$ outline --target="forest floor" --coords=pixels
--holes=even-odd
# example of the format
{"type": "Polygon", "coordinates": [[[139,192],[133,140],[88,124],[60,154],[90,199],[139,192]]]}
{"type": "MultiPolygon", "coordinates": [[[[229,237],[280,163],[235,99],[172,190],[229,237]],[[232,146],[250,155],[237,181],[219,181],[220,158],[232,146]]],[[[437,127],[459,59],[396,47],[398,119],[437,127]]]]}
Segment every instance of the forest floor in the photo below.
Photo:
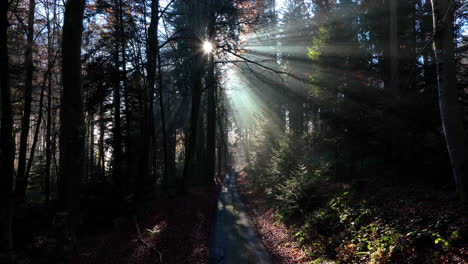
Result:
{"type": "Polygon", "coordinates": [[[216,210],[216,201],[222,179],[217,178],[218,184],[209,190],[202,190],[173,198],[158,199],[147,204],[147,216],[139,223],[142,236],[142,240],[138,239],[136,228],[133,222],[129,221],[126,228],[120,231],[113,229],[89,236],[80,241],[79,256],[74,263],[172,263],[176,264],[185,263],[189,264],[206,263],[208,258],[210,235],[216,210]]]}
{"type": "Polygon", "coordinates": [[[324,203],[316,209],[318,213],[312,213],[289,221],[282,219],[274,201],[258,190],[243,171],[238,178],[238,186],[242,201],[260,233],[263,243],[270,253],[274,263],[449,263],[464,264],[468,263],[468,208],[445,193],[423,188],[419,189],[401,190],[389,188],[377,192],[364,188],[355,193],[347,186],[329,188],[323,184],[324,193],[335,188],[335,194],[319,197],[323,194],[310,194],[317,199],[322,199],[324,203]]]}
{"type": "MultiPolygon", "coordinates": [[[[140,240],[133,219],[118,219],[113,223],[110,219],[98,228],[89,229],[87,234],[81,234],[78,245],[77,256],[70,263],[166,263],[171,264],[224,263],[385,263],[468,263],[468,208],[455,200],[447,193],[421,188],[398,189],[389,187],[362,186],[357,189],[349,185],[320,183],[317,193],[307,193],[314,202],[314,208],[308,215],[288,221],[281,215],[277,202],[263,193],[251,183],[244,171],[216,179],[216,185],[208,189],[198,190],[172,198],[159,198],[148,202],[145,207],[147,215],[137,222],[142,235],[140,240]]],[[[23,256],[18,263],[59,263],[60,256],[54,256],[54,247],[58,242],[37,239],[18,254],[23,256]]],[[[40,210],[34,210],[35,214],[22,217],[24,224],[19,226],[22,233],[31,233],[40,221],[40,210]]]]}

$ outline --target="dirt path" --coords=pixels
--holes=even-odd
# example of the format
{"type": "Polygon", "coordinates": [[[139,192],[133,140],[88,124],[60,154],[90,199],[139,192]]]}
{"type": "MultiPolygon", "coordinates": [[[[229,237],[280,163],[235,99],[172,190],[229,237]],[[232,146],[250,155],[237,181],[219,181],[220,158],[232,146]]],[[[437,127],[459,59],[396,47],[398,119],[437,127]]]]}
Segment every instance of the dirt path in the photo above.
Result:
{"type": "Polygon", "coordinates": [[[269,254],[263,245],[254,224],[253,223],[245,210],[236,187],[236,182],[237,172],[230,170],[224,181],[218,200],[218,206],[215,225],[210,248],[209,264],[237,264],[250,263],[267,264],[272,263],[269,254]]]}

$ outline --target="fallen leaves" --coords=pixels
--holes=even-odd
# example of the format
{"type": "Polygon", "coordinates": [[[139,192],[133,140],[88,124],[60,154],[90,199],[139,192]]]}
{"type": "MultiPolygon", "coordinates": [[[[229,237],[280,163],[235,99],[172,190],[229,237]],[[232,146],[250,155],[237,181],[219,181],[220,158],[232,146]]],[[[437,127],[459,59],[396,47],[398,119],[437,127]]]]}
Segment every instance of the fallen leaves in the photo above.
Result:
{"type": "Polygon", "coordinates": [[[74,263],[133,263],[137,264],[160,263],[171,264],[184,264],[201,264],[207,263],[208,255],[210,234],[215,211],[219,186],[194,193],[179,196],[173,199],[160,199],[149,202],[146,207],[150,213],[139,222],[142,232],[142,238],[148,246],[138,242],[136,232],[131,228],[122,231],[108,230],[98,234],[94,234],[80,241],[79,256],[74,263]]]}
{"type": "Polygon", "coordinates": [[[283,264],[292,263],[308,263],[310,260],[301,245],[292,238],[292,231],[286,226],[275,219],[275,210],[265,207],[264,202],[265,199],[250,186],[246,178],[246,175],[241,173],[238,179],[238,188],[241,195],[241,198],[248,212],[256,226],[264,245],[269,251],[272,257],[274,263],[279,263],[283,264]]]}

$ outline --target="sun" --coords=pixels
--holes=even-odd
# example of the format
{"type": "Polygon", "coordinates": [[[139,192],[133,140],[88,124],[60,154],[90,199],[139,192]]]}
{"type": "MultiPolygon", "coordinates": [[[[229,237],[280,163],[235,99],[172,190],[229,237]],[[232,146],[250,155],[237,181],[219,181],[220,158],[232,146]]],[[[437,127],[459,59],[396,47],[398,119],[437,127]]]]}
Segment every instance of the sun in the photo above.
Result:
{"type": "Polygon", "coordinates": [[[212,52],[214,48],[212,43],[208,41],[204,41],[203,44],[203,49],[204,53],[208,54],[212,52]]]}

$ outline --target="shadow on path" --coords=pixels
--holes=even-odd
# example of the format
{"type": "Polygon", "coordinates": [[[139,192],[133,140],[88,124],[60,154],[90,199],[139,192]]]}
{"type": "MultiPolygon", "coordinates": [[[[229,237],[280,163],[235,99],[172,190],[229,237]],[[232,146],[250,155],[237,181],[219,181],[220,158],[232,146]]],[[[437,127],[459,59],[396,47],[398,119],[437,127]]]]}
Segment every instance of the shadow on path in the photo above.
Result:
{"type": "Polygon", "coordinates": [[[236,187],[236,181],[237,173],[232,168],[228,173],[224,181],[218,200],[218,205],[216,219],[210,247],[209,264],[234,264],[251,263],[268,264],[272,262],[269,254],[263,245],[255,226],[245,211],[236,187]]]}

